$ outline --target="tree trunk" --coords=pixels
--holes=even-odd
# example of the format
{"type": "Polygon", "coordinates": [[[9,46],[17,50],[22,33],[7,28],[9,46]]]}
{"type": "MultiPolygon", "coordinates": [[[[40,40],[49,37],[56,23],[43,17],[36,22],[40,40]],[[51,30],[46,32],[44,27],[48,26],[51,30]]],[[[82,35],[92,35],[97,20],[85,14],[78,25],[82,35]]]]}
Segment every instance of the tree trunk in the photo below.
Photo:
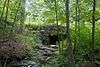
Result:
{"type": "Polygon", "coordinates": [[[1,23],[2,21],[3,18],[2,18],[5,11],[4,12],[7,0],[5,0],[4,3],[4,4],[1,15],[0,20],[1,23]]]}
{"type": "Polygon", "coordinates": [[[75,54],[76,55],[77,55],[78,47],[80,44],[80,7],[79,9],[80,4],[79,6],[80,1],[78,0],[76,0],[76,16],[75,29],[75,39],[74,50],[75,58],[74,56],[75,60],[77,57],[76,57],[75,54]]]}
{"type": "Polygon", "coordinates": [[[5,17],[5,21],[6,23],[8,18],[9,6],[10,0],[8,0],[7,3],[6,7],[7,6],[5,17]]]}
{"type": "Polygon", "coordinates": [[[93,0],[93,8],[92,21],[92,39],[91,50],[92,54],[91,52],[91,62],[93,66],[91,67],[95,67],[95,57],[94,50],[96,45],[95,44],[95,16],[96,4],[96,0],[93,0]]]}
{"type": "Polygon", "coordinates": [[[21,5],[21,0],[20,1],[18,5],[18,7],[15,13],[14,21],[13,21],[15,24],[16,20],[17,14],[21,5]]]}
{"type": "Polygon", "coordinates": [[[70,32],[70,28],[69,15],[70,17],[69,10],[69,0],[66,0],[66,5],[65,3],[66,9],[66,32],[67,36],[66,34],[67,38],[68,50],[68,62],[67,66],[70,67],[75,67],[75,63],[74,59],[73,48],[71,37],[70,32]]]}

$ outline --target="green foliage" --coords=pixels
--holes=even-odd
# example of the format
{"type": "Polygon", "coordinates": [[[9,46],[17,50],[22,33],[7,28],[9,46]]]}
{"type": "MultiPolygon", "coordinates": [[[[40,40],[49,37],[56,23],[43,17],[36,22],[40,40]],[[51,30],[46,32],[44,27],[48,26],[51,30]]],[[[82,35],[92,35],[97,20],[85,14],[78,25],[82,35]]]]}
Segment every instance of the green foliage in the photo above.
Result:
{"type": "MultiPolygon", "coordinates": [[[[37,55],[37,47],[42,44],[42,39],[46,40],[46,38],[40,38],[40,35],[39,30],[45,30],[44,34],[45,33],[49,34],[47,36],[57,35],[58,33],[60,42],[59,43],[59,54],[57,54],[50,59],[49,64],[55,67],[62,66],[64,66],[68,61],[67,57],[68,57],[69,54],[67,54],[67,48],[68,46],[66,40],[65,41],[66,35],[66,24],[64,23],[69,22],[65,19],[68,18],[65,14],[66,14],[65,9],[65,0],[0,0],[0,49],[0,56],[8,55],[11,56],[15,54],[12,54],[15,47],[16,56],[23,56],[28,54],[29,55],[33,57],[37,55]],[[52,26],[53,24],[57,24],[56,21],[57,20],[58,20],[58,26],[52,26]],[[8,40],[8,41],[2,44],[3,40],[5,41],[8,40]],[[11,41],[13,41],[8,43],[9,39],[11,41]],[[5,49],[2,50],[2,47],[5,48],[5,49]],[[17,40],[18,42],[16,43],[15,41],[17,40]],[[16,39],[14,42],[13,39],[16,39]],[[33,52],[34,54],[34,55],[32,54],[33,52]],[[27,23],[26,25],[24,24],[27,23]],[[10,45],[11,47],[8,46],[10,45]],[[56,13],[57,10],[57,14],[56,13]],[[21,29],[21,33],[20,31],[21,29]],[[56,17],[57,15],[57,18],[56,17]],[[61,37],[62,36],[64,37],[61,37]],[[22,43],[24,44],[21,44],[22,43]],[[6,47],[5,46],[6,44],[6,47]],[[7,51],[6,49],[7,48],[7,51]],[[21,49],[18,49],[19,48],[21,49]]],[[[70,25],[70,30],[72,42],[72,47],[75,47],[76,53],[76,62],[88,61],[90,60],[91,48],[90,48],[92,43],[91,42],[91,36],[92,32],[91,31],[93,10],[92,5],[93,2],[90,0],[80,0],[79,4],[80,5],[76,4],[76,0],[70,0],[69,6],[70,10],[67,12],[70,13],[69,19],[70,25]],[[78,6],[80,14],[78,18],[79,22],[80,23],[77,23],[76,8],[78,6]],[[77,30],[74,29],[78,28],[77,29],[77,30]]],[[[96,56],[96,59],[100,59],[100,4],[99,0],[96,0],[96,4],[95,19],[96,23],[95,36],[95,42],[96,44],[94,52],[96,56]]],[[[46,66],[47,67],[48,67],[48,62],[46,66]]],[[[28,58],[30,58],[29,56],[28,58]]],[[[47,44],[47,41],[46,42],[47,44]]]]}
{"type": "Polygon", "coordinates": [[[32,38],[34,39],[32,40],[33,44],[32,43],[33,48],[34,48],[41,45],[42,43],[39,36],[39,33],[33,33],[32,38]]]}

